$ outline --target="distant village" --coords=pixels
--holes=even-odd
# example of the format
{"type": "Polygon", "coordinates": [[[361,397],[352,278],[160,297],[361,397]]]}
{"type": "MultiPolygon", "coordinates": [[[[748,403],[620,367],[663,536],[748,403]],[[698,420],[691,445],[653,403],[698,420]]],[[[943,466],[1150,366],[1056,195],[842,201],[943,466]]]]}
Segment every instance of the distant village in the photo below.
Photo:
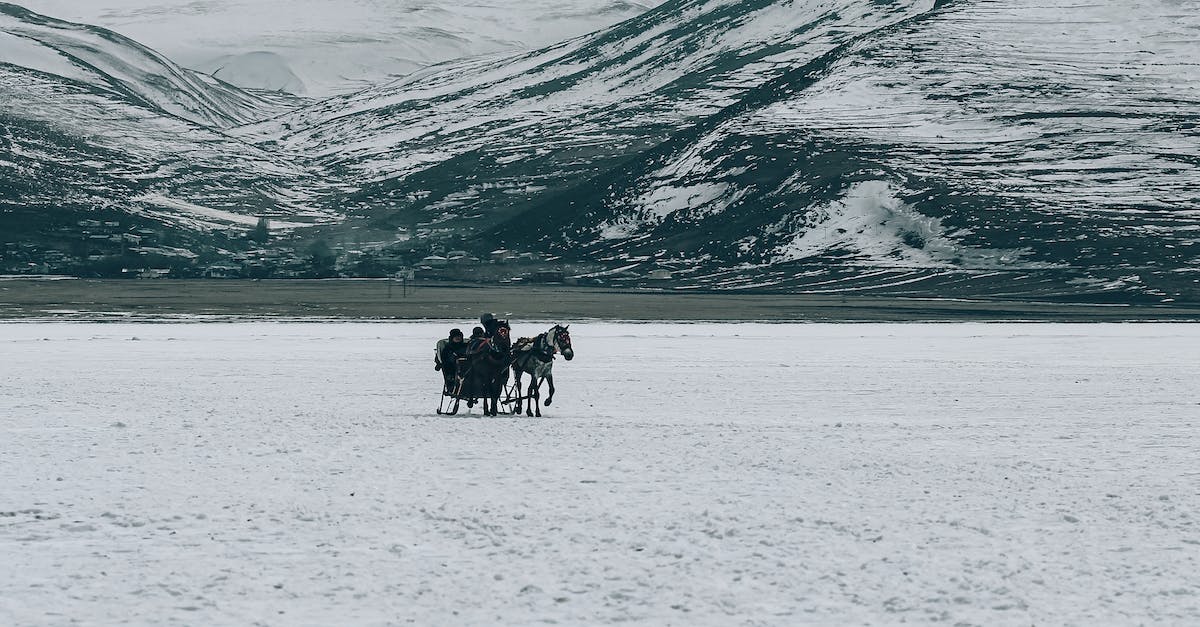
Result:
{"type": "Polygon", "coordinates": [[[201,243],[181,240],[171,231],[126,224],[120,220],[83,220],[55,231],[53,243],[4,243],[0,252],[0,275],[61,275],[87,278],[188,279],[390,278],[402,280],[437,280],[482,283],[560,283],[574,285],[600,285],[669,280],[674,276],[670,268],[654,267],[635,272],[630,269],[613,270],[597,264],[568,263],[558,258],[525,251],[502,249],[479,253],[437,245],[416,249],[410,241],[345,244],[321,240],[279,239],[271,242],[266,221],[247,233],[245,229],[219,233],[201,243]]]}

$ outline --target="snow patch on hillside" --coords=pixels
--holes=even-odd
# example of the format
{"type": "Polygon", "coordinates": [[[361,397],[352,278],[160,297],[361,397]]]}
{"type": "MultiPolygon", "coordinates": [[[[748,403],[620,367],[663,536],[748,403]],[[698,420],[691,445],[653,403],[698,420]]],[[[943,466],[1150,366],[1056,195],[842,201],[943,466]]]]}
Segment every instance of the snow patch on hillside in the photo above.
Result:
{"type": "MultiPolygon", "coordinates": [[[[789,243],[775,250],[773,262],[794,261],[841,251],[864,256],[866,265],[886,267],[956,267],[983,269],[1012,267],[1021,262],[1024,251],[1007,251],[970,248],[957,243],[941,224],[941,219],[922,214],[899,198],[900,190],[890,182],[877,180],[854,183],[840,199],[810,211],[806,217],[808,224],[789,243]]],[[[1031,267],[1027,262],[1021,267],[1031,267]]]]}
{"type": "Polygon", "coordinates": [[[683,213],[689,214],[715,204],[727,206],[730,187],[727,183],[699,183],[692,185],[662,185],[653,187],[633,203],[638,209],[637,213],[624,215],[600,225],[599,236],[604,239],[623,239],[633,237],[642,232],[649,226],[660,224],[671,216],[683,213]]]}
{"type": "MultiPolygon", "coordinates": [[[[146,194],[134,200],[148,207],[154,207],[170,210],[165,212],[147,208],[143,213],[164,221],[177,223],[192,229],[208,230],[232,226],[253,227],[258,223],[260,216],[246,215],[199,205],[194,203],[160,194],[146,194]]],[[[292,229],[313,226],[309,224],[276,220],[270,220],[271,227],[277,229],[292,229]]]]}

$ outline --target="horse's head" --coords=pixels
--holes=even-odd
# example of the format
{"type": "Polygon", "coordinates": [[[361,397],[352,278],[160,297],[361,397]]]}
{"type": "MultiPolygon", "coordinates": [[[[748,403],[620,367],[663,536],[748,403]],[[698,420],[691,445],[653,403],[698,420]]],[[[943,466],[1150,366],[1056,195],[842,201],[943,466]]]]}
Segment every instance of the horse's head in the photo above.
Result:
{"type": "Polygon", "coordinates": [[[569,361],[573,359],[574,355],[569,332],[569,325],[565,326],[557,325],[553,327],[548,335],[553,338],[552,343],[555,349],[563,355],[565,359],[569,361]]]}
{"type": "Polygon", "coordinates": [[[498,325],[492,338],[494,346],[497,350],[505,352],[511,350],[512,343],[510,335],[512,331],[507,320],[502,320],[498,325]]]}

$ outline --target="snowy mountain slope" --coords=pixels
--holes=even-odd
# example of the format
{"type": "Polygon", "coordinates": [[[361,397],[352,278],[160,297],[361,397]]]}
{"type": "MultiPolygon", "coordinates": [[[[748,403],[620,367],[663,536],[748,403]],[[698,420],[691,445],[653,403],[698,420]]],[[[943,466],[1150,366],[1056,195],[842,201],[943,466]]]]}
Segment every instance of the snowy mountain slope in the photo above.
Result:
{"type": "Polygon", "coordinates": [[[184,234],[255,225],[260,216],[278,218],[280,227],[333,220],[336,216],[307,204],[307,188],[316,177],[309,170],[224,134],[221,128],[268,115],[295,104],[295,98],[260,97],[179,68],[136,43],[101,29],[58,22],[7,4],[0,5],[0,145],[0,217],[7,244],[25,237],[63,239],[61,228],[90,215],[129,216],[142,223],[174,225],[184,234]]]}
{"type": "MultiPolygon", "coordinates": [[[[607,129],[613,118],[625,118],[627,126],[679,126],[688,120],[713,114],[736,102],[737,96],[862,33],[929,9],[933,0],[806,2],[795,0],[675,0],[653,11],[608,30],[532,53],[464,60],[434,67],[391,84],[319,103],[258,130],[280,134],[284,145],[323,156],[335,155],[337,161],[363,172],[383,174],[407,173],[408,161],[388,162],[398,152],[422,140],[449,146],[459,135],[477,137],[479,130],[502,124],[570,127],[581,134],[607,129]]],[[[468,148],[488,144],[486,139],[462,138],[468,148]]]]}
{"type": "Polygon", "coordinates": [[[318,103],[297,113],[244,129],[247,138],[317,158],[318,162],[357,181],[338,198],[338,206],[388,225],[456,231],[486,229],[527,209],[530,199],[567,187],[606,170],[733,103],[745,93],[867,32],[924,12],[933,5],[923,1],[882,4],[871,0],[846,0],[839,2],[676,0],[603,32],[532,53],[466,60],[432,68],[386,86],[318,103]]]}
{"type": "Polygon", "coordinates": [[[104,210],[140,216],[195,231],[227,226],[252,226],[260,215],[286,222],[325,221],[332,216],[313,209],[303,201],[313,174],[276,156],[223,135],[215,131],[56,77],[7,65],[0,65],[0,176],[0,204],[10,221],[17,215],[68,221],[76,214],[104,210]]]}
{"type": "Polygon", "coordinates": [[[855,61],[840,64],[830,79],[805,96],[761,112],[763,117],[803,124],[820,132],[870,143],[890,145],[885,162],[907,173],[936,178],[994,200],[995,205],[983,216],[945,216],[971,232],[968,241],[1015,239],[1013,234],[1038,243],[1034,256],[1079,266],[1112,266],[1154,270],[1166,267],[1200,268],[1200,156],[1200,1],[1148,0],[1080,6],[1060,0],[1032,2],[992,1],[957,4],[919,30],[907,30],[859,52],[855,61]],[[965,63],[960,54],[969,48],[978,52],[965,63]],[[898,53],[902,48],[919,51],[916,56],[898,53]]]}
{"type": "Polygon", "coordinates": [[[1186,7],[1158,0],[1078,6],[1055,0],[1033,4],[981,0],[940,3],[675,1],[611,29],[535,53],[460,61],[245,129],[249,137],[304,154],[360,183],[344,187],[338,203],[383,228],[402,226],[431,237],[476,233],[481,247],[508,245],[618,264],[665,265],[683,282],[697,286],[1073,297],[1109,292],[1165,299],[1196,292],[1197,211],[1194,95],[1190,92],[1197,54],[1195,24],[1186,7]]]}
{"type": "Polygon", "coordinates": [[[641,274],[667,269],[676,287],[885,293],[909,296],[1200,300],[1200,169],[1197,0],[1144,0],[1076,5],[1063,0],[824,0],[671,0],[620,25],[539,50],[456,60],[378,86],[232,129],[188,123],[143,98],[113,90],[86,74],[71,80],[38,48],[8,46],[13,85],[0,101],[6,151],[0,161],[14,206],[52,207],[56,193],[86,207],[107,204],[182,225],[251,224],[259,214],[295,222],[334,224],[322,236],[393,241],[400,228],[417,248],[450,243],[482,253],[504,246],[641,274]],[[31,164],[63,171],[61,188],[47,184],[31,164]]]}
{"type": "Polygon", "coordinates": [[[266,99],[195,74],[174,64],[149,48],[105,29],[66,22],[40,15],[13,4],[0,3],[0,61],[51,74],[126,98],[193,122],[221,128],[247,123],[281,112],[284,108],[278,99],[266,99]]]}
{"type": "Polygon", "coordinates": [[[467,0],[258,0],[249,3],[232,0],[107,0],[87,3],[74,0],[26,0],[23,4],[33,10],[70,20],[104,26],[143,42],[184,66],[207,71],[216,64],[228,68],[227,78],[241,87],[273,89],[275,74],[266,77],[250,71],[256,62],[247,54],[264,52],[276,55],[288,73],[294,73],[301,84],[289,84],[291,93],[324,96],[352,91],[447,60],[513,50],[534,49],[612,25],[658,4],[661,0],[467,0]]]}
{"type": "Polygon", "coordinates": [[[683,251],[737,272],[717,273],[699,282],[719,286],[809,285],[816,289],[892,289],[942,293],[952,290],[1052,295],[1111,290],[1161,297],[1195,291],[1200,265],[1200,147],[1196,125],[1200,21],[1178,4],[1158,1],[1080,6],[1045,0],[1037,6],[1012,2],[962,2],[856,44],[813,74],[797,74],[700,132],[684,135],[625,172],[636,176],[604,179],[570,198],[583,207],[563,220],[531,219],[571,233],[559,243],[566,250],[582,244],[617,258],[652,258],[661,250],[683,251]]]}

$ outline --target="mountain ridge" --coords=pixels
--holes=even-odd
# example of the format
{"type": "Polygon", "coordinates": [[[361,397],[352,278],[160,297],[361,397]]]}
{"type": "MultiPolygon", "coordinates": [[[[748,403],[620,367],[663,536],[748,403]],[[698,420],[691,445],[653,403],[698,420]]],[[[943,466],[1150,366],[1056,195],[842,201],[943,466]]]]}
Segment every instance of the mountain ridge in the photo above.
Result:
{"type": "MultiPolygon", "coordinates": [[[[69,0],[25,0],[30,9],[78,22],[97,24],[148,44],[184,67],[208,70],[219,57],[238,56],[262,50],[279,56],[304,86],[304,95],[321,98],[354,91],[450,59],[540,47],[616,23],[654,6],[660,0],[529,0],[519,3],[498,3],[487,0],[408,0],[381,3],[375,0],[258,0],[252,3],[229,0],[107,0],[102,3],[82,3],[69,0]]],[[[250,76],[233,82],[243,88],[272,89],[273,80],[259,81],[250,76]]]]}
{"type": "Polygon", "coordinates": [[[672,0],[619,25],[537,50],[446,62],[407,77],[214,132],[241,148],[225,153],[223,166],[266,194],[246,206],[246,190],[201,178],[184,184],[164,183],[136,197],[170,211],[219,211],[229,224],[248,231],[258,217],[271,217],[285,232],[397,251],[390,262],[411,267],[431,252],[459,249],[480,259],[499,248],[531,252],[581,278],[682,288],[984,297],[1165,302],[1196,298],[1200,267],[1200,195],[1192,181],[1200,156],[1187,142],[1197,126],[1185,104],[1200,101],[1187,87],[1170,88],[1177,101],[1155,100],[1165,79],[1192,76],[1186,62],[1200,24],[1161,0],[1138,0],[1132,9],[1104,3],[1083,7],[1056,0],[1026,6],[1007,0],[828,0],[823,2],[672,0]],[[1066,15],[1081,23],[1049,45],[1047,33],[1060,31],[1066,15]],[[1141,202],[1134,185],[1162,202],[1141,202]],[[247,157],[271,169],[240,167],[247,157]]]}
{"type": "Polygon", "coordinates": [[[97,88],[103,88],[189,121],[224,129],[249,123],[267,115],[282,112],[284,107],[274,107],[270,101],[209,78],[202,77],[175,64],[156,52],[117,33],[96,27],[79,25],[38,14],[18,5],[0,2],[0,31],[9,39],[5,55],[19,54],[14,48],[24,42],[22,58],[34,65],[28,69],[44,71],[97,88]],[[114,49],[122,51],[122,55],[113,54],[114,49]]]}

